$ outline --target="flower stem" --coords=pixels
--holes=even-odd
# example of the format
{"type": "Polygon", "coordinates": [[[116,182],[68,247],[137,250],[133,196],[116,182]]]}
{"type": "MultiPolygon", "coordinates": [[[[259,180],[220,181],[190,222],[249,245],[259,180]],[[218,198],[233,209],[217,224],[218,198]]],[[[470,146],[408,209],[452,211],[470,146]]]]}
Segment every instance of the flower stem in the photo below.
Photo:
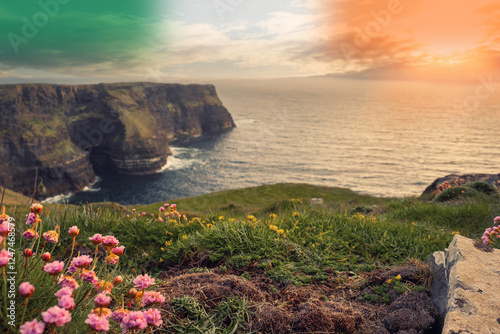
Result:
{"type": "Polygon", "coordinates": [[[28,297],[24,303],[24,307],[25,306],[23,311],[20,324],[23,324],[24,322],[25,317],[28,306],[26,305],[28,305],[29,297],[28,297]]]}

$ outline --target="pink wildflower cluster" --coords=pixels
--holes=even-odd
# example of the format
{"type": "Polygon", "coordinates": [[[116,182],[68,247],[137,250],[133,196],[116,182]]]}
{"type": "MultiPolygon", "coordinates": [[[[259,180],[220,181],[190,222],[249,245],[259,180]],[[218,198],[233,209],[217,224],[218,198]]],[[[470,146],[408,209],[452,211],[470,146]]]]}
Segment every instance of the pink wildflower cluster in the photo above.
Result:
{"type": "MultiPolygon", "coordinates": [[[[500,225],[496,225],[498,226],[494,226],[491,228],[486,229],[482,237],[482,240],[484,244],[489,245],[495,243],[496,241],[500,241],[500,225]]],[[[497,216],[494,220],[494,224],[498,224],[500,221],[500,216],[497,216]]]]}
{"type": "MultiPolygon", "coordinates": [[[[114,321],[126,332],[146,329],[150,332],[152,327],[159,326],[163,323],[160,311],[154,307],[165,302],[165,297],[156,291],[145,291],[155,283],[155,279],[150,277],[146,274],[137,276],[133,281],[134,286],[142,291],[135,293],[127,305],[135,304],[136,309],[126,309],[124,299],[126,295],[120,297],[115,293],[111,294],[115,285],[126,284],[122,276],[98,278],[96,266],[100,263],[115,264],[124,253],[125,246],[118,246],[119,241],[115,236],[96,234],[89,239],[96,247],[95,256],[80,255],[72,257],[76,239],[80,234],[80,229],[76,226],[69,227],[68,234],[73,238],[73,243],[69,263],[52,259],[51,253],[45,251],[46,243],[59,243],[59,226],[52,230],[44,232],[40,217],[43,207],[39,204],[33,204],[30,209],[31,213],[27,215],[24,236],[28,245],[22,253],[25,259],[24,269],[29,273],[20,277],[28,277],[38,263],[44,264],[41,271],[53,277],[53,284],[57,283],[58,290],[54,294],[58,302],[38,313],[38,317],[24,323],[24,314],[18,331],[22,334],[41,334],[47,332],[55,332],[72,321],[72,312],[79,315],[82,311],[75,309],[89,304],[92,300],[96,307],[89,312],[85,321],[92,332],[103,332],[110,331],[110,319],[114,321]],[[85,288],[93,285],[97,293],[75,293],[81,286],[85,288]],[[105,249],[106,255],[103,259],[98,256],[99,246],[105,249]],[[44,240],[43,244],[34,241],[41,234],[44,240]],[[77,304],[74,297],[79,296],[84,299],[77,304]],[[122,303],[114,308],[114,302],[121,299],[122,303]],[[67,271],[62,272],[67,264],[67,271]]],[[[28,304],[31,299],[40,297],[40,292],[29,282],[25,281],[20,284],[19,293],[25,299],[23,306],[28,310],[28,304]]],[[[4,248],[0,250],[0,268],[6,267],[13,256],[4,248]]],[[[1,235],[9,236],[8,216],[1,215],[0,230],[1,235]]],[[[72,329],[68,328],[64,332],[71,332],[72,329]]]]}
{"type": "Polygon", "coordinates": [[[145,290],[146,289],[152,285],[155,284],[155,279],[148,276],[148,274],[144,274],[146,275],[140,275],[136,277],[133,281],[135,287],[141,290],[145,290]]]}
{"type": "Polygon", "coordinates": [[[58,327],[62,327],[63,326],[67,323],[71,321],[71,316],[70,312],[65,309],[58,306],[53,306],[46,311],[42,313],[42,318],[44,322],[50,324],[54,324],[58,327]]]}
{"type": "Polygon", "coordinates": [[[0,252],[0,267],[2,267],[2,268],[8,265],[9,262],[12,257],[12,254],[6,250],[4,249],[3,248],[0,252]]]}
{"type": "Polygon", "coordinates": [[[77,268],[87,268],[92,262],[94,260],[87,255],[82,255],[72,259],[70,266],[73,266],[77,268]]]}

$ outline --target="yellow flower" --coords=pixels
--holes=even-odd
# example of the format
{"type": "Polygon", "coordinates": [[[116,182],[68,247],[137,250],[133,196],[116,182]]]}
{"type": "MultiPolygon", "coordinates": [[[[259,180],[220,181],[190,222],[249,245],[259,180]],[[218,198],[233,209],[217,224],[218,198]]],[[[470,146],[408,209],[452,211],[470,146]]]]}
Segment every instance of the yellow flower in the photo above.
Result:
{"type": "Polygon", "coordinates": [[[182,238],[183,239],[185,240],[188,239],[187,235],[183,235],[182,238]]]}
{"type": "Polygon", "coordinates": [[[172,240],[167,240],[165,243],[166,246],[168,246],[172,245],[172,240]]]}
{"type": "Polygon", "coordinates": [[[207,228],[212,228],[213,226],[213,224],[209,224],[211,223],[207,224],[207,228]]]}
{"type": "Polygon", "coordinates": [[[224,219],[224,216],[219,216],[218,219],[220,220],[224,219]]]}
{"type": "Polygon", "coordinates": [[[459,234],[461,233],[458,231],[454,231],[453,230],[452,235],[459,234]]]}
{"type": "Polygon", "coordinates": [[[276,231],[278,234],[283,234],[284,232],[284,230],[282,229],[280,229],[276,231]]]}
{"type": "Polygon", "coordinates": [[[388,284],[390,284],[392,281],[392,279],[389,279],[385,282],[388,284]]]}
{"type": "Polygon", "coordinates": [[[161,247],[161,250],[164,251],[165,251],[165,248],[161,247]]]}
{"type": "Polygon", "coordinates": [[[291,216],[295,217],[301,215],[297,212],[293,212],[293,215],[291,216]]]}
{"type": "Polygon", "coordinates": [[[401,279],[401,275],[398,274],[395,278],[395,279],[400,280],[401,279]]]}

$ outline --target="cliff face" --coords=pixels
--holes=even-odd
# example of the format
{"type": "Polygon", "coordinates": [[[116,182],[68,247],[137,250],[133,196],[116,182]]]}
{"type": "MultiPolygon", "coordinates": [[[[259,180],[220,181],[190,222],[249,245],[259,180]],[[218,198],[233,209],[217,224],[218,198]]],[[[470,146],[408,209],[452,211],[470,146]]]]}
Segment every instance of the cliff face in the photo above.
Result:
{"type": "Polygon", "coordinates": [[[37,168],[38,178],[43,180],[43,187],[39,190],[40,198],[81,189],[90,184],[95,177],[94,170],[99,169],[113,170],[119,173],[142,174],[155,172],[165,164],[169,153],[168,142],[179,136],[195,136],[204,133],[221,131],[235,126],[231,116],[217,96],[214,85],[191,85],[140,83],[121,83],[77,86],[38,84],[0,86],[0,184],[28,195],[32,193],[37,168]]]}

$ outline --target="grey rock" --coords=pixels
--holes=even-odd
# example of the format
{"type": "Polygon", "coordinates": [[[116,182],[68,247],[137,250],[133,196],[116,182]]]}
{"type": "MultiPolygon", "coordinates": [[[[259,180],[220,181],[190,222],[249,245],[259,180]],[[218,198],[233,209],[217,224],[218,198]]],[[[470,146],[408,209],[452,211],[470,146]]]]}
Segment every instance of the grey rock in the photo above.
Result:
{"type": "Polygon", "coordinates": [[[422,196],[427,195],[433,194],[437,191],[437,187],[447,181],[452,185],[453,185],[455,181],[462,179],[466,183],[477,181],[482,181],[488,183],[494,187],[494,188],[499,189],[500,187],[500,173],[498,174],[465,174],[461,175],[457,174],[451,174],[437,179],[430,185],[426,188],[422,194],[422,196]]]}
{"type": "Polygon", "coordinates": [[[313,198],[310,200],[310,204],[313,205],[324,205],[325,203],[323,198],[313,198]]]}
{"type": "Polygon", "coordinates": [[[443,334],[465,333],[484,334],[500,334],[500,324],[498,320],[500,313],[500,292],[499,275],[495,272],[500,266],[500,251],[495,249],[491,252],[487,252],[475,246],[473,240],[456,234],[449,247],[443,252],[435,252],[428,258],[427,262],[433,273],[433,281],[431,289],[431,294],[443,320],[443,334]]]}

